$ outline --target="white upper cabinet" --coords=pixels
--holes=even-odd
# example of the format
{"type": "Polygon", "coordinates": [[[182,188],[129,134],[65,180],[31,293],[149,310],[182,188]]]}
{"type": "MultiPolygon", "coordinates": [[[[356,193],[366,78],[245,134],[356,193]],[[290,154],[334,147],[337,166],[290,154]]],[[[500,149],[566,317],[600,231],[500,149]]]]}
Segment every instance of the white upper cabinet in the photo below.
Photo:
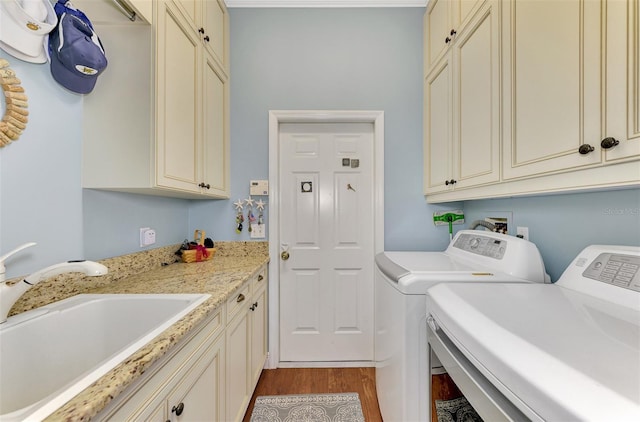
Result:
{"type": "Polygon", "coordinates": [[[180,17],[167,1],[166,5],[160,2],[157,23],[157,128],[157,152],[156,181],[159,186],[182,191],[192,191],[196,193],[200,191],[198,184],[202,182],[201,178],[199,157],[202,153],[202,135],[200,127],[202,120],[198,103],[201,94],[198,90],[202,76],[202,57],[199,37],[180,17]]]}
{"type": "Polygon", "coordinates": [[[605,150],[604,160],[608,163],[612,163],[634,159],[638,159],[640,155],[640,6],[637,0],[619,1],[607,1],[607,16],[609,22],[617,22],[618,24],[608,24],[607,29],[606,45],[608,68],[605,87],[606,97],[606,115],[604,133],[606,137],[613,138],[619,143],[605,150]]]}
{"type": "Polygon", "coordinates": [[[640,39],[639,30],[640,14],[637,0],[580,0],[548,1],[520,0],[475,1],[439,0],[429,4],[425,21],[425,116],[424,120],[425,190],[428,202],[439,202],[608,188],[640,186],[640,39]],[[451,27],[443,39],[442,31],[451,27]]]}
{"type": "Polygon", "coordinates": [[[207,49],[215,58],[218,63],[226,70],[228,69],[228,20],[227,11],[223,0],[170,0],[182,12],[192,28],[199,34],[202,41],[207,49]]]}
{"type": "Polygon", "coordinates": [[[480,0],[431,0],[427,6],[424,25],[425,29],[425,71],[433,66],[436,62],[452,44],[457,34],[463,30],[471,17],[473,11],[484,1],[480,0]]]}
{"type": "Polygon", "coordinates": [[[228,18],[224,4],[213,0],[201,1],[158,0],[153,2],[153,25],[99,24],[97,29],[109,55],[109,67],[101,76],[94,92],[84,99],[83,187],[164,196],[199,199],[229,197],[229,80],[227,64],[228,47],[226,34],[218,44],[221,49],[216,57],[199,25],[204,16],[210,16],[204,11],[214,6],[223,15],[215,18],[220,27],[214,31],[214,25],[206,25],[213,32],[228,33],[228,18]]]}
{"type": "Polygon", "coordinates": [[[508,179],[567,170],[600,163],[601,119],[603,107],[601,71],[604,57],[600,46],[603,31],[600,1],[565,0],[557,1],[504,1],[503,18],[504,151],[503,177],[508,179]]]}
{"type": "MultiPolygon", "coordinates": [[[[424,145],[425,161],[425,194],[463,188],[498,181],[500,176],[500,127],[500,89],[498,73],[493,70],[499,66],[499,2],[487,1],[473,15],[465,14],[467,24],[456,35],[447,51],[426,74],[424,95],[425,103],[425,141],[424,145]]],[[[438,9],[430,9],[427,13],[434,12],[438,9]]],[[[461,2],[468,6],[472,2],[461,2]]]]}
{"type": "Polygon", "coordinates": [[[228,33],[229,29],[227,12],[223,0],[203,0],[204,32],[203,38],[205,42],[205,46],[222,67],[228,71],[229,65],[229,49],[228,47],[229,37],[228,33]]]}
{"type": "Polygon", "coordinates": [[[450,189],[450,180],[453,176],[453,138],[452,131],[453,119],[452,73],[451,56],[447,55],[441,59],[426,77],[424,85],[424,177],[424,189],[427,194],[450,189]]]}

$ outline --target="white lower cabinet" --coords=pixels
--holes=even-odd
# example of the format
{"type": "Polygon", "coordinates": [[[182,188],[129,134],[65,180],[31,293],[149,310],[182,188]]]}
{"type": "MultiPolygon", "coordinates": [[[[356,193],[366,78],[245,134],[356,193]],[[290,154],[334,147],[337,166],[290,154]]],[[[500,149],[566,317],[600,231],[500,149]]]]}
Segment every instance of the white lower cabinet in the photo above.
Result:
{"type": "Polygon", "coordinates": [[[176,382],[173,390],[146,416],[141,415],[145,420],[163,422],[170,420],[175,421],[190,421],[197,422],[209,420],[214,421],[223,420],[223,404],[224,391],[222,382],[224,355],[224,341],[222,337],[210,347],[201,358],[193,363],[187,374],[176,382]]]}
{"type": "Polygon", "coordinates": [[[155,364],[141,377],[116,398],[109,406],[96,416],[95,420],[124,421],[195,421],[241,421],[266,361],[268,347],[267,266],[263,265],[253,278],[246,283],[192,334],[160,361],[155,364]]]}
{"type": "Polygon", "coordinates": [[[224,318],[223,310],[219,310],[211,317],[175,351],[171,352],[146,372],[143,376],[120,395],[104,410],[97,416],[95,420],[128,421],[189,421],[222,420],[224,415],[225,393],[225,351],[224,318]]]}
{"type": "Polygon", "coordinates": [[[258,273],[249,284],[248,289],[244,289],[228,300],[227,307],[227,314],[230,318],[227,327],[226,337],[227,345],[227,365],[226,369],[228,378],[227,387],[227,421],[241,421],[243,417],[263,368],[267,357],[267,271],[265,266],[258,273]]]}
{"type": "Polygon", "coordinates": [[[267,327],[268,321],[268,316],[266,280],[260,289],[255,291],[253,303],[250,308],[251,332],[251,378],[252,382],[250,385],[252,391],[260,376],[266,360],[268,349],[267,327]]]}
{"type": "Polygon", "coordinates": [[[227,404],[226,421],[237,421],[242,419],[246,408],[250,400],[249,387],[249,365],[250,325],[248,311],[242,311],[229,324],[227,328],[226,337],[228,354],[227,369],[229,376],[227,384],[227,404]]]}

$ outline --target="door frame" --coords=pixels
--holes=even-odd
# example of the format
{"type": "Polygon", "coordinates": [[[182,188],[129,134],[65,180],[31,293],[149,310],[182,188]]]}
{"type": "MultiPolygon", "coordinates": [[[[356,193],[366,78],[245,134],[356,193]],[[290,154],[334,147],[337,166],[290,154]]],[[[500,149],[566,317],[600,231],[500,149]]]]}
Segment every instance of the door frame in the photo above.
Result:
{"type": "Polygon", "coordinates": [[[279,178],[279,140],[281,123],[373,123],[374,184],[373,188],[374,200],[374,254],[384,251],[384,111],[354,110],[269,110],[269,208],[268,221],[270,227],[268,231],[269,251],[270,260],[269,265],[269,326],[268,347],[269,351],[266,368],[277,368],[280,364],[279,295],[279,257],[280,253],[279,222],[280,215],[279,202],[280,189],[279,178]]]}

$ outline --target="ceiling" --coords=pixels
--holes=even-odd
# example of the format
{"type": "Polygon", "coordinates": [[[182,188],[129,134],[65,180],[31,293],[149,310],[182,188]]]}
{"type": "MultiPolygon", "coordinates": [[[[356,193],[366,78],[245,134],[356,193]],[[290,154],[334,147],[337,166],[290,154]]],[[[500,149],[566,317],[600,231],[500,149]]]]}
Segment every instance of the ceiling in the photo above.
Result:
{"type": "Polygon", "coordinates": [[[327,8],[334,7],[424,7],[428,0],[224,0],[228,8],[239,7],[319,7],[323,7],[327,8]]]}

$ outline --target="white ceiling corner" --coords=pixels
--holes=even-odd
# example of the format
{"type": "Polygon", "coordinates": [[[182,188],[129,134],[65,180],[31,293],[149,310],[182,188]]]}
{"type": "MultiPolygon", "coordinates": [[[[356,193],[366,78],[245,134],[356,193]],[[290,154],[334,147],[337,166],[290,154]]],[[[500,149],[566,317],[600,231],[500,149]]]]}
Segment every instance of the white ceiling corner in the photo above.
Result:
{"type": "Polygon", "coordinates": [[[289,7],[309,7],[324,8],[347,7],[425,7],[428,0],[224,0],[228,8],[266,8],[289,7]]]}

